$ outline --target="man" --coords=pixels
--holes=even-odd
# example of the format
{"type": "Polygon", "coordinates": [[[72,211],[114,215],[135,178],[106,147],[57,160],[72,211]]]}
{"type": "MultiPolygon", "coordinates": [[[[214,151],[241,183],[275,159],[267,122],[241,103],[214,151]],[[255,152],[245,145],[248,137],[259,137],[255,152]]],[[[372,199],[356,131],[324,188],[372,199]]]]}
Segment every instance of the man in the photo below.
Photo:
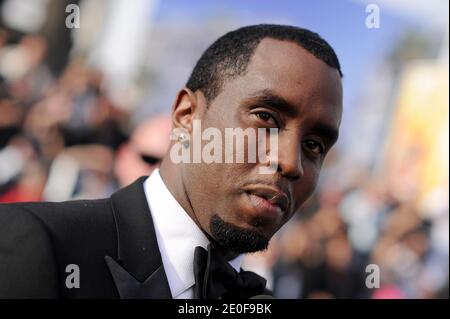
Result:
{"type": "Polygon", "coordinates": [[[194,134],[194,120],[200,120],[203,129],[214,128],[223,133],[229,128],[277,130],[278,153],[267,161],[235,163],[221,162],[174,162],[171,150],[164,158],[160,168],[147,178],[143,177],[106,199],[60,203],[30,203],[0,206],[0,297],[127,298],[246,298],[267,293],[264,278],[240,269],[242,254],[266,249],[270,239],[293,215],[314,190],[325,156],[337,139],[342,110],[341,67],[332,48],[316,34],[296,27],[273,25],[256,25],[235,30],[221,37],[206,50],[195,67],[184,89],[179,92],[173,105],[172,122],[175,134],[172,148],[179,143],[191,151],[189,135],[194,134]],[[261,174],[261,167],[275,164],[276,169],[269,174],[261,174]]]}

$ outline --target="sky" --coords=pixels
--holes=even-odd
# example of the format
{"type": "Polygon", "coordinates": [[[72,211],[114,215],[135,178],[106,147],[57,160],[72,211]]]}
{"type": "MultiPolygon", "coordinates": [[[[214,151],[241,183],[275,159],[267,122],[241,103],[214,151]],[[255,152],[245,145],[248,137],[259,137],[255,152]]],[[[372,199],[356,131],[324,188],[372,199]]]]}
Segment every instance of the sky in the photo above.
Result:
{"type": "Polygon", "coordinates": [[[357,106],[356,102],[364,88],[362,87],[368,75],[376,70],[377,66],[398,38],[398,35],[406,29],[415,27],[417,24],[410,18],[403,17],[380,5],[380,29],[368,29],[365,24],[367,14],[365,10],[366,4],[359,1],[337,0],[317,0],[313,1],[301,0],[284,0],[280,1],[268,0],[228,0],[224,2],[197,0],[172,0],[159,2],[155,21],[167,20],[174,16],[184,16],[195,20],[199,27],[214,15],[223,11],[235,13],[243,25],[258,23],[289,23],[309,29],[318,33],[332,45],[338,55],[344,75],[344,105],[347,111],[351,112],[357,106]]]}

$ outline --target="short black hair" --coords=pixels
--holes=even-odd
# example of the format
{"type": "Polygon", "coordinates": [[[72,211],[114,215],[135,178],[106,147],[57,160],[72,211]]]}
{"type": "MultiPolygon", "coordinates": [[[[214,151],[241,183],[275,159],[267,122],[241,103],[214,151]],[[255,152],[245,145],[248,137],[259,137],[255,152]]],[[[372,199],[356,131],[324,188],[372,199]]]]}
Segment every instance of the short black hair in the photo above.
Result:
{"type": "Polygon", "coordinates": [[[211,102],[219,93],[226,79],[231,79],[243,74],[246,70],[252,56],[256,48],[262,39],[266,38],[270,38],[278,40],[294,42],[305,49],[319,59],[338,71],[342,78],[342,74],[339,61],[332,47],[323,39],[318,34],[302,28],[285,25],[262,24],[243,27],[227,33],[219,38],[210,46],[206,50],[202,55],[196,64],[185,86],[192,91],[201,90],[205,96],[208,102],[211,102]]]}

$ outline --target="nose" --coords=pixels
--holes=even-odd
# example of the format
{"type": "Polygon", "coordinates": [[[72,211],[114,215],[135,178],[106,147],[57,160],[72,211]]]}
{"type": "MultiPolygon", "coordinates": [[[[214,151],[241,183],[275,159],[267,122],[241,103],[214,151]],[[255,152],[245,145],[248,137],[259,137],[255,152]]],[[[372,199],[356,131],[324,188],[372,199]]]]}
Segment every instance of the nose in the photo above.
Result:
{"type": "Polygon", "coordinates": [[[298,136],[292,136],[287,134],[283,136],[280,135],[279,141],[278,164],[278,171],[282,176],[292,180],[296,180],[302,177],[304,173],[302,162],[302,157],[301,144],[299,140],[298,136]]]}

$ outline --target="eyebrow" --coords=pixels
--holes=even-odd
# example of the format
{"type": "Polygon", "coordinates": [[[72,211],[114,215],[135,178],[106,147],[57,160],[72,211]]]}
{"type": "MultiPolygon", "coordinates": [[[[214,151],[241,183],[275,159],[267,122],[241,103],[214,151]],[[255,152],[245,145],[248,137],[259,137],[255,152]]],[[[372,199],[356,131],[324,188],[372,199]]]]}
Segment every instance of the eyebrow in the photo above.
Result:
{"type": "Polygon", "coordinates": [[[276,94],[272,91],[268,89],[264,89],[253,94],[251,98],[267,106],[271,107],[280,111],[286,114],[291,117],[296,117],[298,114],[297,108],[295,107],[284,98],[276,94]]]}
{"type": "MultiPolygon", "coordinates": [[[[297,108],[287,101],[287,100],[273,92],[272,90],[268,89],[264,89],[253,94],[252,98],[261,103],[272,108],[277,109],[291,117],[295,117],[299,114],[297,108]]],[[[339,130],[334,126],[323,122],[319,122],[312,125],[311,130],[322,136],[330,142],[330,145],[333,145],[337,140],[339,136],[339,130]]]]}
{"type": "Polygon", "coordinates": [[[322,136],[329,141],[330,145],[332,145],[338,140],[339,134],[339,130],[335,127],[323,122],[320,122],[313,124],[311,130],[322,136]]]}

